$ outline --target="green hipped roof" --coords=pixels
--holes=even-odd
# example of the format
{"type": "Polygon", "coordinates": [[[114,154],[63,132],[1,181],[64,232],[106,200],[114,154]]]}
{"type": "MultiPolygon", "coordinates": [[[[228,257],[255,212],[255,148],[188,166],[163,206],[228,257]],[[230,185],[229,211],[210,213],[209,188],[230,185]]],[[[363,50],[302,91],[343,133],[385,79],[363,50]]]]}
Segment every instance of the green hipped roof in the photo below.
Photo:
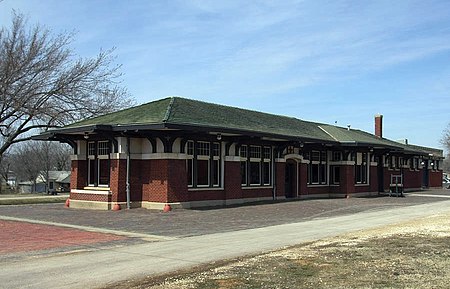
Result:
{"type": "Polygon", "coordinates": [[[92,118],[86,119],[69,125],[65,128],[72,128],[90,125],[121,125],[144,124],[153,124],[162,123],[167,112],[169,106],[171,102],[171,98],[166,98],[160,100],[144,104],[139,106],[133,107],[115,112],[92,118]]]}
{"type": "Polygon", "coordinates": [[[386,139],[377,137],[372,134],[363,131],[301,120],[296,118],[265,113],[233,107],[177,97],[166,98],[116,112],[74,123],[64,128],[75,128],[93,125],[110,125],[114,127],[140,125],[164,124],[169,125],[184,125],[215,129],[224,129],[272,135],[276,135],[294,138],[300,138],[328,142],[338,142],[344,144],[355,144],[397,148],[401,150],[413,151],[422,153],[439,152],[438,150],[403,144],[386,139]]]}
{"type": "Polygon", "coordinates": [[[199,101],[177,97],[170,97],[105,115],[77,122],[65,127],[66,128],[74,128],[92,125],[105,125],[120,126],[139,125],[162,124],[175,124],[196,126],[203,127],[230,129],[278,135],[314,139],[326,141],[335,141],[315,124],[290,117],[276,115],[199,101]]]}

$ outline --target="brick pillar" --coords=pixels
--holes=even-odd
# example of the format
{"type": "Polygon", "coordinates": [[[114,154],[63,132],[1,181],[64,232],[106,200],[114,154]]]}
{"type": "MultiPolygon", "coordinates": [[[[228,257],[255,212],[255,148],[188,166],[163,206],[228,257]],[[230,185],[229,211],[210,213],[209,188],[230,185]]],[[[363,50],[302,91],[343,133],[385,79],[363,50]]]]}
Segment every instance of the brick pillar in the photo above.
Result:
{"type": "Polygon", "coordinates": [[[299,163],[299,195],[305,195],[308,193],[307,186],[307,168],[308,164],[306,163],[299,163]]]}
{"type": "Polygon", "coordinates": [[[354,166],[352,165],[342,165],[340,169],[341,170],[340,175],[340,181],[341,191],[343,194],[350,195],[355,192],[355,177],[354,166]]]}
{"type": "Polygon", "coordinates": [[[276,197],[279,198],[284,198],[285,196],[285,169],[286,163],[284,162],[276,162],[275,165],[276,173],[275,178],[276,176],[276,197]]]}
{"type": "Polygon", "coordinates": [[[126,159],[110,159],[110,189],[112,193],[112,202],[126,202],[126,159]]]}
{"type": "Polygon", "coordinates": [[[241,182],[240,161],[225,161],[225,170],[224,174],[225,178],[224,182],[225,196],[225,200],[236,199],[241,199],[243,196],[241,182]]]}
{"type": "Polygon", "coordinates": [[[71,165],[71,169],[70,188],[73,189],[80,189],[84,188],[87,184],[87,178],[88,174],[87,165],[87,161],[85,160],[72,160],[71,165]]]}

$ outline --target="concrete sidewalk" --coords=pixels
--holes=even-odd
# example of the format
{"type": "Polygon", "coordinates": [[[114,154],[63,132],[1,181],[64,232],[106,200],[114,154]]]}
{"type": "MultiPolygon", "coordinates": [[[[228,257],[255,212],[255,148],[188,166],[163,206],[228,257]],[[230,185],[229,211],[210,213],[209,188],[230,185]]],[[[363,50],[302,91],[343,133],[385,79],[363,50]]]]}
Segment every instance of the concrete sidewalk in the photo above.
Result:
{"type": "Polygon", "coordinates": [[[189,237],[173,240],[122,247],[100,251],[87,252],[23,260],[16,262],[12,261],[0,263],[0,288],[93,288],[116,282],[158,274],[170,272],[179,269],[249,254],[255,254],[284,247],[353,231],[391,224],[426,216],[450,212],[450,200],[435,203],[391,209],[361,212],[356,214],[326,218],[296,223],[245,230],[189,237]]]}

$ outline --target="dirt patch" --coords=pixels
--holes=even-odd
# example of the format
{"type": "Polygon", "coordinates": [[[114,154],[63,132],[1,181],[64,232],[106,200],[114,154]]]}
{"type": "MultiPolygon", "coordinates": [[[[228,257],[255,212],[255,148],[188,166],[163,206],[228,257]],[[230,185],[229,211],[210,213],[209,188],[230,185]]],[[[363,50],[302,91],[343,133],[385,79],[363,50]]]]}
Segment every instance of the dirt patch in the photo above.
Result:
{"type": "Polygon", "coordinates": [[[130,280],[125,284],[115,285],[107,288],[149,288],[153,289],[172,288],[206,288],[340,288],[448,288],[450,281],[450,214],[433,216],[401,224],[353,233],[284,249],[256,256],[218,263],[169,276],[150,277],[142,280],[130,280]]]}

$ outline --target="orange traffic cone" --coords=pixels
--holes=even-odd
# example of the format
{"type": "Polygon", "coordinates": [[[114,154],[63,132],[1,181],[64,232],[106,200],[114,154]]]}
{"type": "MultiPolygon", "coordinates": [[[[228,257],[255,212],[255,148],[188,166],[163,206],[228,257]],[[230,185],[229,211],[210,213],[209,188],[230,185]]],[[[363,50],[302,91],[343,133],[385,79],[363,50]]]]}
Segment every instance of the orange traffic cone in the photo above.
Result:
{"type": "Polygon", "coordinates": [[[65,207],[68,208],[69,208],[70,204],[70,200],[68,197],[65,202],[65,207]]]}

